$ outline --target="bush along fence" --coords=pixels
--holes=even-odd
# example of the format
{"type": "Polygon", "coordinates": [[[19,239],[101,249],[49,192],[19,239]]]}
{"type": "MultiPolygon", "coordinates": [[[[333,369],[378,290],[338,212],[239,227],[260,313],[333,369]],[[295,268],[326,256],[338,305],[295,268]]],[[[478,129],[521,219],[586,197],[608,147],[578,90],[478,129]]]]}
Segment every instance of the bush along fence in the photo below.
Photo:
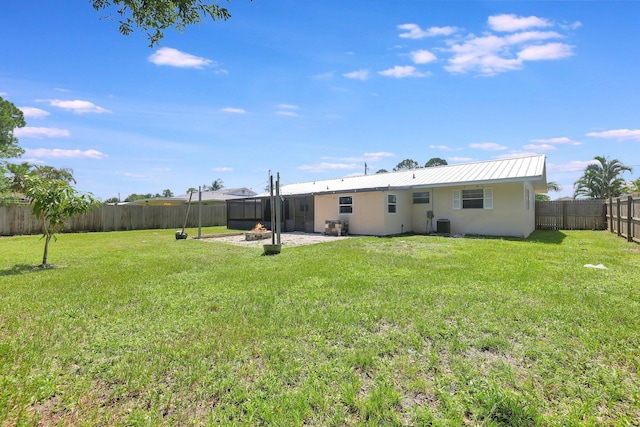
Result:
{"type": "MultiPolygon", "coordinates": [[[[199,222],[203,227],[212,226],[226,225],[226,204],[216,205],[192,205],[187,215],[187,205],[173,206],[141,205],[102,205],[85,214],[76,216],[67,221],[65,225],[65,232],[120,231],[150,229],[181,229],[187,218],[186,226],[190,228],[197,227],[199,222]]],[[[0,236],[42,234],[42,226],[39,220],[32,214],[31,207],[27,205],[2,205],[0,209],[0,236]]]]}
{"type": "Polygon", "coordinates": [[[609,231],[627,239],[626,241],[640,243],[640,193],[636,193],[632,195],[627,195],[615,198],[609,198],[607,205],[607,216],[609,220],[609,231]]]}
{"type": "Polygon", "coordinates": [[[591,200],[571,200],[549,201],[540,201],[536,202],[536,229],[541,230],[607,230],[607,207],[603,200],[591,200]]]}

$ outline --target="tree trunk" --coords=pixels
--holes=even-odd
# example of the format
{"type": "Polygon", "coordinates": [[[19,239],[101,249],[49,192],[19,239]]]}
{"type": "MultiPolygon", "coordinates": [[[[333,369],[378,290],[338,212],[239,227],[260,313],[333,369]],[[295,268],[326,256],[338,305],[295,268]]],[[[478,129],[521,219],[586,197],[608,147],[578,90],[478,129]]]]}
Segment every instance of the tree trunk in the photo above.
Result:
{"type": "Polygon", "coordinates": [[[45,240],[44,254],[43,256],[42,267],[47,267],[48,248],[52,235],[48,233],[47,234],[45,240]]]}

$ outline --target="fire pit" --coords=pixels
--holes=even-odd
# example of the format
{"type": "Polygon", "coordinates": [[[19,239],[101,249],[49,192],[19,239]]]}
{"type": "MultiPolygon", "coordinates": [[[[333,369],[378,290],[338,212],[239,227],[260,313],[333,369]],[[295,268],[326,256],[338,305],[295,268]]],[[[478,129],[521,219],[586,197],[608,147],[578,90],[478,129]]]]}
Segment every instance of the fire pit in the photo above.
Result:
{"type": "Polygon", "coordinates": [[[272,237],[272,232],[268,230],[263,224],[257,223],[252,229],[245,234],[245,241],[251,241],[267,239],[272,237]]]}

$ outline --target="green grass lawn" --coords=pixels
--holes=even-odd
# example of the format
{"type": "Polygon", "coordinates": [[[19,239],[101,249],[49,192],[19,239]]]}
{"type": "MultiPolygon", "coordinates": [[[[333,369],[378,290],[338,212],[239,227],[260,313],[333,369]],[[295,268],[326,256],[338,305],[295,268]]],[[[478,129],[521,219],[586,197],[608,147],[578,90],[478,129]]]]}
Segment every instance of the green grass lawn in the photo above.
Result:
{"type": "MultiPolygon", "coordinates": [[[[238,247],[216,241],[174,240],[175,229],[62,235],[50,247],[49,262],[58,268],[44,270],[33,267],[41,262],[43,242],[38,236],[0,238],[0,425],[439,425],[526,426],[639,425],[640,415],[640,248],[606,232],[535,232],[528,240],[401,236],[390,238],[363,237],[283,250],[279,256],[263,256],[260,249],[238,247]],[[583,268],[587,264],[604,264],[608,270],[583,268]]],[[[204,234],[221,231],[210,227],[204,234]]]]}

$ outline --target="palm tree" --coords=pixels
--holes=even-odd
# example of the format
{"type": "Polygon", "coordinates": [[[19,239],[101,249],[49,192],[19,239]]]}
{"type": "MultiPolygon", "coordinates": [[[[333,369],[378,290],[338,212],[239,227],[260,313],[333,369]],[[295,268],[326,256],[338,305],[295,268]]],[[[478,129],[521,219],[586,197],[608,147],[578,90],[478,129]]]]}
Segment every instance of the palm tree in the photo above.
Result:
{"type": "Polygon", "coordinates": [[[50,180],[59,180],[64,182],[68,184],[75,184],[77,183],[73,175],[73,170],[70,168],[62,168],[58,169],[54,167],[46,165],[40,166],[35,166],[34,170],[35,174],[45,179],[50,180]]]}
{"type": "Polygon", "coordinates": [[[550,192],[550,191],[557,192],[561,190],[561,186],[556,182],[552,181],[548,181],[550,182],[547,182],[547,191],[550,192]]]}
{"type": "Polygon", "coordinates": [[[203,191],[218,191],[222,189],[224,187],[223,182],[220,178],[213,180],[211,184],[211,185],[204,184],[203,187],[203,191]]]}
{"type": "Polygon", "coordinates": [[[610,160],[603,156],[597,156],[593,158],[599,162],[587,166],[583,174],[574,184],[574,198],[583,196],[584,197],[596,199],[606,199],[612,197],[616,197],[622,194],[625,181],[620,175],[626,171],[632,172],[632,168],[625,165],[617,159],[610,160]]]}
{"type": "Polygon", "coordinates": [[[6,163],[6,168],[10,174],[9,179],[9,185],[11,190],[18,193],[22,193],[24,188],[24,184],[25,176],[29,174],[32,169],[32,165],[26,162],[17,164],[11,163],[6,163]]]}

